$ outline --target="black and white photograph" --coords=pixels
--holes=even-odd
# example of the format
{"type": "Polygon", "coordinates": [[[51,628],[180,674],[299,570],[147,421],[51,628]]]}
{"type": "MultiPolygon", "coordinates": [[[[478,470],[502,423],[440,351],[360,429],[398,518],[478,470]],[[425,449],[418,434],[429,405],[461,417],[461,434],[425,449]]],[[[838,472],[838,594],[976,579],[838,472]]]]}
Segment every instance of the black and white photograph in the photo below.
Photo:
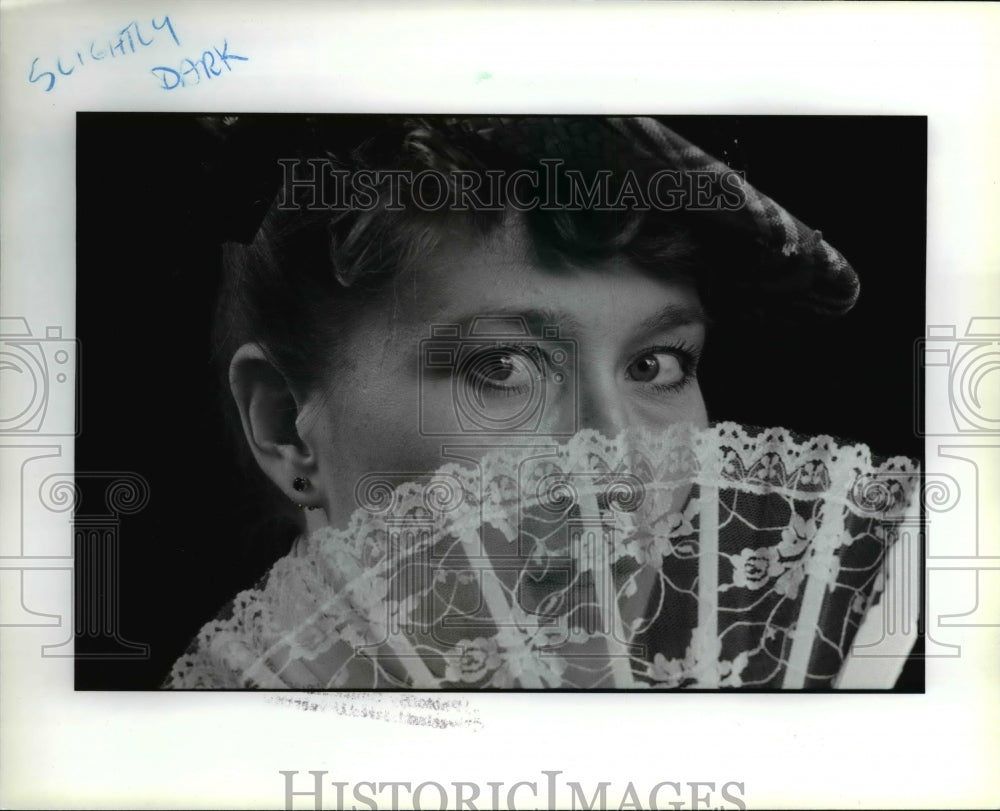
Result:
{"type": "Polygon", "coordinates": [[[998,805],[1000,589],[996,494],[1000,489],[1000,246],[996,115],[1000,13],[991,4],[566,0],[550,3],[82,2],[1,0],[0,42],[0,807],[19,808],[517,809],[980,808],[998,805]]]}
{"type": "MultiPolygon", "coordinates": [[[[76,640],[78,688],[283,689],[827,689],[923,689],[920,659],[902,676],[906,656],[850,659],[861,624],[887,625],[886,576],[921,582],[911,571],[888,572],[894,543],[919,562],[919,412],[913,408],[912,350],[923,332],[926,120],[919,117],[254,115],[78,115],[78,333],[88,352],[77,451],[78,471],[108,469],[112,459],[140,476],[151,503],[124,521],[118,548],[78,536],[78,606],[108,611],[87,587],[109,585],[89,574],[117,556],[120,627],[85,621],[76,640]],[[109,162],[140,166],[143,154],[162,156],[126,205],[103,178],[109,162]],[[153,654],[137,661],[127,654],[146,641],[153,654]],[[144,331],[136,353],[122,335],[144,331]]],[[[109,482],[78,477],[82,505],[109,482]]],[[[916,602],[910,610],[910,646],[916,641],[916,602]]]]}

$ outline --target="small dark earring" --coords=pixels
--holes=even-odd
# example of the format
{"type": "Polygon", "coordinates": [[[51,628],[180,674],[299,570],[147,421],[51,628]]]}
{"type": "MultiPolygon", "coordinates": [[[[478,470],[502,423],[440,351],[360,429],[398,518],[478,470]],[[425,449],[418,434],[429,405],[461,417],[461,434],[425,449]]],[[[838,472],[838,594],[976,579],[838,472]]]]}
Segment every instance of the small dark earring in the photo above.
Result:
{"type": "Polygon", "coordinates": [[[309,487],[310,483],[308,479],[303,477],[296,477],[293,482],[293,487],[297,492],[301,492],[305,490],[309,487]]]}

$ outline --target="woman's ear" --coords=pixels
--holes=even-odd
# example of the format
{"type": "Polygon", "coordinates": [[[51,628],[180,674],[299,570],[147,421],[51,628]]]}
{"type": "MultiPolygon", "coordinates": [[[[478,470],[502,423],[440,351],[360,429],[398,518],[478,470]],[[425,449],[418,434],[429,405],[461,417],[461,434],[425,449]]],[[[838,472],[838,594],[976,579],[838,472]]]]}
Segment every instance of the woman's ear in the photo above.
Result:
{"type": "Polygon", "coordinates": [[[230,388],[240,414],[244,434],[256,460],[265,473],[291,501],[309,507],[318,507],[321,489],[316,487],[317,457],[310,445],[299,433],[296,422],[303,404],[297,398],[286,379],[267,358],[258,344],[246,343],[237,350],[231,362],[229,372],[230,388]],[[297,479],[309,480],[312,485],[300,491],[294,486],[297,479]]]}

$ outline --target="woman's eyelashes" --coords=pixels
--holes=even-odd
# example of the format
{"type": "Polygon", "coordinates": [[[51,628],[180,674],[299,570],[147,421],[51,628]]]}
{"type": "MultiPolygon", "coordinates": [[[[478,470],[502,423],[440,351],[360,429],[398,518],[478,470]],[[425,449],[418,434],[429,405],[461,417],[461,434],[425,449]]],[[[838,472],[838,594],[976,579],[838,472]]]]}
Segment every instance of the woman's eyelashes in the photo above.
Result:
{"type": "MultiPolygon", "coordinates": [[[[543,349],[537,344],[519,345],[494,345],[480,348],[466,357],[463,372],[468,384],[485,396],[518,396],[528,393],[544,379],[554,372],[556,367],[543,349]]],[[[681,389],[695,379],[700,352],[697,346],[685,344],[649,347],[632,356],[625,365],[625,380],[647,387],[657,393],[667,394],[681,389]]],[[[586,363],[580,363],[579,374],[587,374],[586,363]]]]}
{"type": "Polygon", "coordinates": [[[547,359],[543,351],[536,345],[502,345],[479,348],[467,358],[464,367],[465,376],[475,390],[488,394],[495,394],[503,396],[514,396],[527,393],[538,381],[546,376],[547,359]]]}
{"type": "Polygon", "coordinates": [[[697,347],[684,344],[669,346],[657,346],[644,349],[630,360],[626,367],[625,376],[627,380],[646,385],[659,393],[669,393],[679,390],[695,379],[699,354],[697,347]]]}

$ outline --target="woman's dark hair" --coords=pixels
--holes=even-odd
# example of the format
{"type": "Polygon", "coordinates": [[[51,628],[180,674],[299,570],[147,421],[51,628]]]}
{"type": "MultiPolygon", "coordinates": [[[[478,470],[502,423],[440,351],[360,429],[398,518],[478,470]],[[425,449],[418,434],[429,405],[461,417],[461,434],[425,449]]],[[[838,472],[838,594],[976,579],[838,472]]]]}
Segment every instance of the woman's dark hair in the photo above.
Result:
{"type": "Polygon", "coordinates": [[[380,285],[438,244],[448,229],[460,225],[486,235],[513,214],[507,194],[513,187],[520,198],[524,184],[498,185],[488,207],[456,211],[449,205],[435,212],[418,205],[409,179],[428,169],[452,183],[449,200],[456,199],[455,179],[461,172],[504,172],[508,177],[524,170],[535,172],[538,182],[532,194],[538,199],[567,201],[571,204],[536,208],[522,213],[538,262],[557,270],[561,263],[593,265],[620,254],[653,273],[670,273],[697,283],[705,300],[712,301],[714,276],[726,260],[745,261],[753,246],[745,241],[736,246],[682,211],[629,209],[601,210],[572,203],[566,175],[577,171],[587,182],[599,172],[607,173],[606,198],[618,198],[628,171],[642,183],[656,167],[628,151],[629,143],[597,119],[528,119],[519,125],[474,128],[472,121],[378,118],[365,128],[351,127],[307,130],[308,150],[299,150],[285,169],[284,184],[251,244],[228,243],[224,248],[224,272],[216,325],[216,351],[223,366],[241,343],[256,340],[289,381],[308,387],[322,378],[315,366],[322,354],[311,350],[335,340],[339,315],[379,291],[380,285]],[[317,201],[295,185],[304,174],[319,170],[345,174],[337,181],[344,196],[359,189],[352,183],[361,171],[401,172],[366,195],[376,205],[309,209],[317,201]],[[542,161],[558,160],[565,171],[548,172],[542,161]],[[391,206],[390,183],[396,183],[400,206],[391,206]]]}
{"type": "MultiPolygon", "coordinates": [[[[538,263],[555,271],[569,264],[589,266],[620,255],[648,272],[694,283],[711,317],[726,317],[736,311],[753,313],[774,301],[775,291],[786,291],[789,298],[813,282],[808,268],[794,274],[747,271],[766,266],[764,254],[775,249],[734,228],[722,228],[716,218],[642,205],[603,208],[579,197],[581,189],[570,182],[575,173],[588,187],[598,178],[608,184],[597,192],[610,200],[629,199],[629,183],[644,188],[652,176],[669,165],[640,138],[602,118],[452,118],[365,116],[307,120],[295,151],[282,160],[283,184],[251,244],[226,244],[214,336],[227,420],[238,436],[236,445],[246,451],[238,416],[228,390],[228,365],[238,346],[255,341],[293,389],[308,395],[327,378],[329,359],[352,314],[383,289],[385,283],[429,251],[457,227],[485,236],[512,217],[521,218],[538,263]],[[516,181],[496,184],[487,205],[455,210],[463,175],[488,179],[491,173],[516,181]],[[446,180],[448,205],[431,211],[414,179],[427,170],[446,180]],[[317,171],[336,181],[334,205],[316,199],[316,188],[303,190],[303,181],[317,171]],[[539,200],[569,203],[522,210],[527,195],[539,200]],[[364,205],[347,205],[351,195],[364,205]]],[[[246,467],[260,474],[249,458],[246,467]]],[[[294,510],[282,496],[281,505],[294,510]]]]}

